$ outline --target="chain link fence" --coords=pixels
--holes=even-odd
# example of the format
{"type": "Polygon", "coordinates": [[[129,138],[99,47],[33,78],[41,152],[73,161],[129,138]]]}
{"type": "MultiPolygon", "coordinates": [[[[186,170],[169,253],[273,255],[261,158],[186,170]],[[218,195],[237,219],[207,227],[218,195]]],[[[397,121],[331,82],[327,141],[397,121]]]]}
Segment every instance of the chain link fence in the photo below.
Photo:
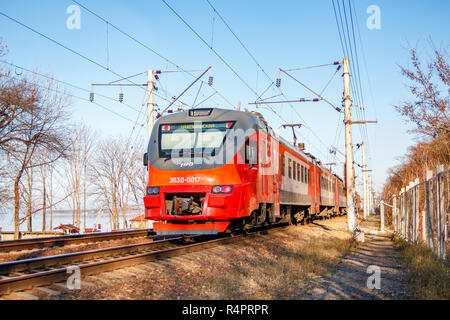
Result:
{"type": "Polygon", "coordinates": [[[393,222],[394,232],[408,241],[425,245],[441,258],[445,259],[449,256],[448,235],[448,225],[450,218],[449,183],[450,169],[444,170],[442,164],[436,168],[436,173],[434,176],[433,171],[427,171],[427,176],[426,181],[421,182],[417,179],[401,190],[399,195],[393,197],[393,222]]]}

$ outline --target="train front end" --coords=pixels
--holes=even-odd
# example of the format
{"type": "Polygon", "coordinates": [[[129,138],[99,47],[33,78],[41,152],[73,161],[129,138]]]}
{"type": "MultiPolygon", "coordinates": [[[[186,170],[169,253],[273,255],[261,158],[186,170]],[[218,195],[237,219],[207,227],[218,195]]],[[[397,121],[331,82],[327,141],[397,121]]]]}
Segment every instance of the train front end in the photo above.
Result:
{"type": "Polygon", "coordinates": [[[159,235],[181,235],[216,234],[230,230],[235,222],[248,216],[257,202],[255,165],[252,169],[252,159],[256,158],[256,123],[254,117],[246,113],[231,110],[215,109],[193,109],[188,111],[173,114],[160,118],[155,124],[149,141],[148,156],[144,156],[144,164],[148,165],[148,182],[144,202],[146,219],[154,220],[153,229],[159,235]]]}

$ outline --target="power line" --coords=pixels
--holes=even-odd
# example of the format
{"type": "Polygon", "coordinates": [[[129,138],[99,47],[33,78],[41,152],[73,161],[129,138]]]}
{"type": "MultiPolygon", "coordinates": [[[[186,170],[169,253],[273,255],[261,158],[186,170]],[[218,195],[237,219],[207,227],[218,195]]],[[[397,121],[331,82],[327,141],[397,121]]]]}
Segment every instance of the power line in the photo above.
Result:
{"type": "MultiPolygon", "coordinates": [[[[256,100],[263,96],[265,92],[273,86],[274,82],[254,56],[237,35],[231,28],[229,24],[225,20],[215,7],[211,3],[209,0],[206,0],[211,7],[218,16],[240,44],[251,58],[257,66],[263,73],[266,76],[270,83],[268,87],[264,90],[262,94],[260,94],[256,100]]],[[[292,104],[288,104],[291,108],[304,123],[305,128],[306,128],[315,136],[317,140],[327,148],[327,147],[314,131],[312,129],[298,112],[292,104]]],[[[277,87],[279,91],[284,97],[286,100],[288,99],[282,90],[278,87],[277,87]]],[[[315,66],[309,67],[311,68],[323,66],[324,65],[315,66]]],[[[304,138],[302,134],[300,136],[304,138]]],[[[326,64],[329,65],[331,64],[326,64]]]]}
{"type": "Polygon", "coordinates": [[[171,7],[165,0],[160,0],[185,24],[185,25],[209,48],[238,78],[249,90],[257,96],[258,96],[257,92],[242,78],[220,54],[206,42],[192,26],[184,19],[180,15],[180,14],[171,7]]]}
{"type": "MultiPolygon", "coordinates": [[[[119,77],[124,78],[123,76],[117,73],[111,69],[82,54],[77,51],[70,48],[58,41],[53,39],[46,35],[40,32],[9,16],[2,12],[0,12],[0,16],[1,15],[16,23],[29,30],[37,34],[46,39],[63,48],[84,59],[84,60],[88,61],[97,66],[119,77]]],[[[128,79],[126,80],[130,82],[131,83],[137,85],[137,84],[128,79]]]]}
{"type": "MultiPolygon", "coordinates": [[[[30,70],[24,67],[2,60],[0,60],[0,62],[25,71],[44,78],[72,87],[78,90],[90,93],[91,91],[68,82],[56,79],[47,75],[42,74],[38,72],[30,70]]],[[[96,95],[115,102],[119,102],[117,100],[111,97],[98,93],[96,93],[96,95]]],[[[140,112],[141,111],[137,109],[126,103],[120,103],[122,104],[136,112],[140,112]]]]}
{"type": "MultiPolygon", "coordinates": [[[[163,55],[144,43],[123,30],[106,19],[102,17],[82,4],[75,0],[71,0],[75,3],[99,19],[109,24],[109,25],[120,33],[132,40],[141,46],[159,57],[168,63],[174,66],[179,70],[190,75],[191,77],[195,78],[195,75],[191,74],[196,70],[191,70],[191,71],[183,69],[183,68],[163,55]]],[[[227,103],[234,108],[234,105],[223,95],[216,89],[211,85],[210,87],[227,103]]],[[[202,83],[206,83],[202,80],[201,81],[202,83]]]]}
{"type": "MultiPolygon", "coordinates": [[[[61,94],[68,95],[77,99],[91,103],[98,106],[99,107],[104,109],[109,112],[114,114],[119,117],[132,123],[134,123],[134,121],[110,109],[102,105],[95,102],[92,102],[88,99],[71,94],[72,93],[63,92],[59,90],[47,87],[36,83],[35,85],[38,87],[55,92],[61,94]]],[[[20,80],[22,80],[20,78],[12,76],[6,74],[5,76],[13,79],[20,80]]]]}
{"type": "MultiPolygon", "coordinates": [[[[358,51],[355,38],[353,17],[354,11],[352,10],[350,0],[348,2],[352,30],[352,34],[350,34],[349,24],[348,20],[346,7],[344,1],[342,0],[342,8],[344,15],[344,20],[342,17],[341,7],[338,0],[336,0],[338,11],[336,12],[336,6],[334,0],[332,0],[334,14],[335,14],[336,23],[338,30],[342,50],[345,56],[351,57],[351,62],[350,66],[352,75],[354,73],[355,86],[352,86],[352,92],[358,105],[365,107],[360,74],[358,51]],[[337,12],[339,13],[339,20],[338,16],[337,12]],[[352,44],[352,38],[353,40],[353,47],[352,44]],[[345,20],[345,26],[343,25],[345,20]]],[[[367,141],[367,145],[369,145],[368,141],[367,126],[362,127],[359,128],[361,139],[367,141]]],[[[356,109],[356,117],[364,121],[365,119],[365,108],[356,109]]]]}

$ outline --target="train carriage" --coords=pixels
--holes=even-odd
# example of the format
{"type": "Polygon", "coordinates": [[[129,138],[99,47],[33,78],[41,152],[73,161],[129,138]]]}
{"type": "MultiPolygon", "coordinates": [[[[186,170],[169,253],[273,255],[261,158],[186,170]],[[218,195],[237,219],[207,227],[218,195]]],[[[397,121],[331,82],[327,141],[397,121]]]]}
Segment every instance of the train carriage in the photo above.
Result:
{"type": "Polygon", "coordinates": [[[144,163],[148,168],[148,183],[144,201],[146,218],[157,221],[153,225],[156,232],[161,235],[174,234],[215,234],[225,232],[240,232],[249,227],[280,221],[295,222],[304,222],[318,215],[339,214],[345,212],[345,200],[339,192],[343,187],[342,180],[321,166],[314,157],[299,150],[274,133],[259,113],[212,108],[210,109],[194,109],[169,115],[161,118],[156,122],[149,141],[148,151],[144,157],[144,163]]]}

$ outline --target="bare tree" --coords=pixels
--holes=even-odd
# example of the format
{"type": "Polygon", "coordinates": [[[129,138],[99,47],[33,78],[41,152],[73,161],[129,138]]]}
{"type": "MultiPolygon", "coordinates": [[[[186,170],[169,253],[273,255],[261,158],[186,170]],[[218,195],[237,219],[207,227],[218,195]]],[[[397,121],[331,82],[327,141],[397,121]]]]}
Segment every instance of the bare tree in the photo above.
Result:
{"type": "Polygon", "coordinates": [[[137,164],[141,164],[140,156],[134,147],[130,146],[129,139],[122,138],[110,139],[100,141],[94,153],[92,162],[90,166],[90,179],[92,186],[92,194],[96,196],[98,202],[108,209],[111,219],[113,229],[117,229],[119,225],[120,216],[122,216],[123,226],[127,227],[126,214],[130,207],[130,199],[134,198],[137,205],[141,199],[145,185],[145,176],[144,172],[138,169],[137,164]]]}
{"type": "MultiPolygon", "coordinates": [[[[135,201],[136,208],[143,209],[142,197],[145,195],[145,191],[147,183],[147,173],[146,169],[142,164],[142,155],[144,152],[140,150],[145,150],[145,145],[143,140],[138,140],[131,145],[133,146],[131,150],[130,159],[126,172],[126,177],[129,185],[130,191],[132,196],[135,201]]],[[[142,212],[141,210],[138,211],[142,212]]]]}
{"type": "Polygon", "coordinates": [[[409,52],[412,65],[412,69],[400,66],[401,72],[410,83],[409,88],[414,98],[414,101],[407,101],[396,107],[397,111],[405,118],[407,122],[412,122],[416,127],[412,132],[426,135],[434,138],[438,136],[448,135],[450,132],[450,108],[449,104],[450,90],[450,69],[449,60],[450,56],[447,50],[443,49],[436,49],[430,41],[433,52],[432,60],[424,62],[419,58],[417,48],[410,48],[409,52]]]}
{"type": "Polygon", "coordinates": [[[13,176],[15,240],[19,237],[20,211],[20,183],[25,170],[51,163],[66,155],[69,145],[67,135],[68,130],[67,121],[68,116],[67,109],[69,102],[69,96],[59,91],[51,80],[41,84],[35,79],[14,79],[7,76],[2,79],[8,78],[8,82],[3,80],[0,89],[7,93],[6,97],[0,94],[0,109],[5,111],[6,116],[2,116],[2,124],[0,132],[0,149],[7,154],[9,167],[13,176]],[[49,159],[43,162],[35,156],[44,151],[48,153],[49,159]]]}
{"type": "MultiPolygon", "coordinates": [[[[413,100],[405,102],[394,108],[404,117],[406,122],[414,123],[415,127],[411,132],[422,135],[421,140],[415,145],[410,147],[406,155],[399,159],[400,163],[388,171],[389,176],[383,188],[382,198],[389,203],[393,195],[397,195],[401,189],[417,178],[423,181],[426,175],[426,170],[433,168],[440,163],[448,167],[450,163],[450,109],[449,105],[450,91],[450,78],[449,55],[448,51],[444,49],[436,49],[430,39],[430,46],[432,50],[431,60],[425,61],[419,57],[417,47],[409,50],[412,68],[400,66],[401,72],[409,82],[409,88],[413,96],[413,100]]],[[[388,208],[387,213],[392,212],[388,208]]]]}
{"type": "Polygon", "coordinates": [[[84,229],[86,229],[87,196],[88,198],[87,187],[87,171],[88,163],[90,160],[92,149],[94,145],[94,133],[86,126],[82,124],[79,124],[73,133],[71,140],[71,144],[70,155],[67,162],[67,174],[70,187],[69,187],[72,191],[72,201],[73,209],[75,214],[73,223],[80,227],[81,225],[81,210],[83,202],[84,229]]]}

